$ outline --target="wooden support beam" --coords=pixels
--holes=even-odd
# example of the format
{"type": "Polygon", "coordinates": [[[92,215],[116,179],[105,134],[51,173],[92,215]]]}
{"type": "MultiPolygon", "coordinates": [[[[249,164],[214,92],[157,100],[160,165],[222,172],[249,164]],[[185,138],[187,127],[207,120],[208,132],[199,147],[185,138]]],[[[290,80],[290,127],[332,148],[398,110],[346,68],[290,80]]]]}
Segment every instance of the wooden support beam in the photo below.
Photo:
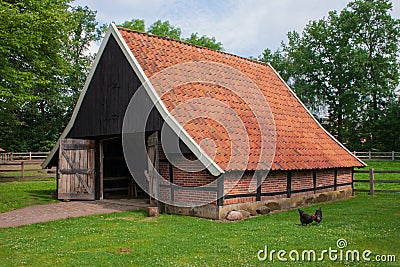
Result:
{"type": "Polygon", "coordinates": [[[174,177],[173,166],[169,161],[169,176],[171,185],[170,190],[171,197],[171,201],[174,201],[175,190],[174,187],[173,182],[174,184],[174,177]]]}
{"type": "Polygon", "coordinates": [[[292,179],[292,173],[293,172],[289,171],[287,173],[287,198],[290,198],[291,197],[292,189],[291,191],[292,179]]]}
{"type": "Polygon", "coordinates": [[[313,188],[314,194],[316,194],[317,182],[317,173],[314,169],[313,172],[313,188]]]}
{"type": "Polygon", "coordinates": [[[338,169],[334,169],[334,191],[337,191],[337,183],[338,173],[338,169]]]}
{"type": "Polygon", "coordinates": [[[256,201],[261,201],[262,187],[262,177],[260,173],[258,173],[257,176],[257,188],[256,197],[256,201]]]}
{"type": "Polygon", "coordinates": [[[224,204],[224,180],[223,175],[221,176],[219,176],[217,180],[217,206],[223,206],[224,204]]]}

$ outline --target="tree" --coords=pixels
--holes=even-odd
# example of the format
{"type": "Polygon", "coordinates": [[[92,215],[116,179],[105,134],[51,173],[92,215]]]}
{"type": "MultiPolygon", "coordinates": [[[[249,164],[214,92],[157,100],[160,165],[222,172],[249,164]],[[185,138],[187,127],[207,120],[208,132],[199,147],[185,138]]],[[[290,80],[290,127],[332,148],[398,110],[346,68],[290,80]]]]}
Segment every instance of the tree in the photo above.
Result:
{"type": "Polygon", "coordinates": [[[214,50],[219,51],[223,51],[223,48],[222,43],[216,41],[215,37],[211,37],[211,38],[204,35],[199,37],[197,31],[196,33],[192,33],[189,38],[183,39],[183,41],[189,43],[200,46],[207,47],[214,50]]]}
{"type": "MultiPolygon", "coordinates": [[[[181,30],[179,27],[175,27],[170,24],[169,21],[164,21],[158,20],[148,27],[147,32],[155,35],[185,42],[200,46],[206,47],[218,51],[223,51],[223,47],[221,43],[216,40],[215,37],[199,36],[197,32],[192,34],[187,38],[181,38],[181,30]]],[[[131,21],[127,21],[123,22],[120,26],[141,32],[145,32],[145,24],[144,20],[138,19],[132,19],[131,21]]]]}
{"type": "Polygon", "coordinates": [[[324,107],[328,108],[328,116],[324,126],[341,141],[353,149],[373,143],[376,126],[381,118],[384,118],[390,104],[393,100],[395,89],[399,82],[399,41],[400,36],[399,21],[391,17],[389,12],[393,4],[388,0],[381,1],[375,0],[355,0],[339,13],[335,11],[330,12],[328,17],[317,21],[312,21],[307,24],[302,34],[295,32],[288,33],[289,43],[282,45],[282,50],[273,54],[266,50],[259,60],[275,61],[276,67],[286,81],[290,81],[292,87],[309,108],[316,113],[319,108],[324,107]],[[362,145],[360,139],[368,141],[362,145]]]}
{"type": "Polygon", "coordinates": [[[104,30],[100,30],[105,27],[103,26],[98,27],[98,24],[96,20],[96,11],[92,11],[86,6],[84,7],[79,6],[70,8],[69,27],[67,34],[68,38],[63,46],[62,56],[68,61],[68,73],[65,82],[68,86],[67,96],[69,100],[68,106],[74,106],[80,92],[83,86],[89,71],[90,66],[95,56],[93,55],[85,53],[89,48],[92,42],[100,40],[104,30]]]}
{"type": "Polygon", "coordinates": [[[127,28],[141,32],[145,32],[145,24],[144,20],[140,19],[133,19],[130,21],[126,21],[122,24],[121,25],[122,27],[127,28]]]}
{"type": "Polygon", "coordinates": [[[149,27],[148,32],[159,36],[166,37],[177,40],[181,40],[181,30],[179,27],[175,27],[171,25],[170,25],[169,21],[165,21],[163,22],[160,20],[158,20],[155,22],[149,27]]]}
{"type": "Polygon", "coordinates": [[[10,0],[0,2],[0,111],[0,143],[8,150],[49,150],[54,143],[67,122],[72,109],[71,104],[76,97],[76,92],[81,86],[90,57],[84,56],[88,43],[93,40],[93,25],[97,25],[92,15],[87,8],[73,8],[69,6],[70,0],[22,0],[17,2],[10,0]]]}
{"type": "Polygon", "coordinates": [[[399,58],[400,20],[393,19],[389,12],[392,8],[392,3],[388,0],[383,1],[373,0],[356,0],[348,5],[348,8],[344,10],[341,14],[350,34],[350,41],[357,54],[357,64],[362,67],[360,74],[360,83],[362,87],[361,94],[363,108],[361,110],[363,124],[360,132],[367,141],[366,144],[369,149],[375,148],[375,139],[379,139],[378,134],[377,127],[385,117],[387,113],[393,105],[395,97],[395,90],[399,83],[399,58]]]}

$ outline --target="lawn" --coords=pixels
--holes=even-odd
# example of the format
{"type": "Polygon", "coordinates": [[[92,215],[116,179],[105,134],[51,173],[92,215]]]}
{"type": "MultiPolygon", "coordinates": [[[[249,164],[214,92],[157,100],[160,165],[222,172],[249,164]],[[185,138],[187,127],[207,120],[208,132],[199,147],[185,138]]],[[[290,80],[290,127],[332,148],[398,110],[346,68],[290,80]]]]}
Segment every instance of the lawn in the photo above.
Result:
{"type": "MultiPolygon", "coordinates": [[[[400,161],[390,161],[365,161],[369,166],[363,169],[367,170],[370,168],[374,168],[376,170],[400,170],[400,161]]],[[[378,190],[378,189],[383,190],[400,190],[400,183],[375,183],[374,187],[378,190]]],[[[373,177],[377,180],[400,180],[400,173],[390,174],[375,173],[373,177]]],[[[369,180],[369,173],[354,173],[354,179],[358,179],[369,180]]],[[[369,189],[369,183],[355,183],[353,188],[360,189],[369,189]]]]}
{"type": "Polygon", "coordinates": [[[4,212],[24,207],[33,205],[53,203],[58,201],[52,198],[52,192],[55,192],[56,186],[55,178],[44,178],[48,181],[35,181],[32,179],[27,179],[27,180],[18,178],[10,181],[10,179],[6,180],[9,182],[0,182],[0,212],[4,212]]]}
{"type": "MultiPolygon", "coordinates": [[[[277,252],[273,255],[273,262],[268,258],[264,261],[258,261],[257,253],[267,246],[269,252],[283,250],[288,252],[295,250],[301,254],[303,250],[314,250],[318,259],[323,250],[335,249],[345,253],[349,250],[357,250],[361,253],[366,250],[372,251],[369,259],[374,260],[377,255],[394,255],[397,262],[340,262],[341,266],[399,266],[400,258],[400,194],[378,194],[371,196],[365,193],[360,193],[352,199],[305,208],[306,213],[313,213],[318,207],[322,207],[323,219],[320,225],[300,226],[297,209],[253,218],[241,222],[227,223],[197,218],[163,214],[157,218],[146,217],[144,212],[126,212],[103,215],[96,215],[11,228],[0,229],[0,266],[108,266],[112,265],[123,266],[265,266],[270,265],[289,266],[336,266],[339,261],[331,261],[326,253],[322,262],[293,262],[285,255],[289,262],[278,261],[277,252]],[[339,250],[336,243],[339,238],[346,239],[348,246],[339,250]]],[[[6,183],[0,181],[0,213],[25,206],[56,202],[50,195],[57,188],[54,179],[42,182],[16,178],[6,183]]],[[[369,166],[378,169],[400,169],[400,162],[367,162],[369,166]]],[[[383,177],[379,179],[400,179],[396,173],[395,177],[383,177]]],[[[360,176],[365,174],[356,174],[356,179],[369,179],[360,176]]]]}
{"type": "MultiPolygon", "coordinates": [[[[305,208],[306,212],[311,213],[321,205],[323,212],[323,220],[320,225],[300,226],[297,209],[253,218],[241,222],[227,223],[197,218],[163,214],[157,218],[147,218],[143,212],[126,212],[69,219],[12,228],[0,229],[0,266],[22,266],[26,265],[41,266],[186,266],[265,266],[273,264],[268,260],[261,262],[257,259],[257,252],[268,246],[268,250],[296,250],[301,254],[303,250],[314,250],[320,256],[321,250],[338,249],[336,242],[340,238],[346,239],[348,246],[338,251],[357,250],[361,253],[365,250],[373,251],[369,258],[374,259],[376,255],[395,255],[397,263],[381,263],[381,266],[398,266],[400,258],[400,194],[379,194],[372,196],[362,193],[351,199],[344,201],[324,204],[305,208]]],[[[338,262],[330,261],[326,253],[323,262],[290,262],[293,266],[336,266],[338,262]]],[[[369,262],[361,261],[358,266],[379,266],[379,262],[369,262]]],[[[288,262],[280,262],[274,253],[273,265],[287,266],[288,262]]],[[[354,266],[355,262],[341,262],[341,265],[354,266]]]]}

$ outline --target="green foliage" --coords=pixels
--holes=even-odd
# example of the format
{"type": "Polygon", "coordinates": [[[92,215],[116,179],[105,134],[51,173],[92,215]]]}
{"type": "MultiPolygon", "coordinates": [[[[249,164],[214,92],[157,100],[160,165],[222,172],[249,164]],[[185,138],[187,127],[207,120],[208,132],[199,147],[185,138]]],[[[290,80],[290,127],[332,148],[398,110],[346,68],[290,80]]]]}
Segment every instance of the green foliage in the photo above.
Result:
{"type": "Polygon", "coordinates": [[[169,21],[165,21],[163,22],[160,20],[158,20],[155,22],[149,27],[148,32],[158,36],[167,37],[172,39],[179,40],[181,39],[181,30],[179,27],[175,27],[171,25],[170,25],[169,21]]]}
{"type": "Polygon", "coordinates": [[[398,261],[400,242],[398,227],[400,216],[398,206],[400,195],[378,194],[372,197],[364,193],[346,201],[323,204],[305,208],[306,213],[311,213],[321,206],[324,216],[323,221],[318,225],[301,226],[297,209],[258,217],[235,223],[226,223],[191,217],[162,214],[159,218],[146,217],[145,212],[140,211],[88,216],[12,228],[0,229],[0,265],[5,266],[31,265],[36,266],[82,266],[86,265],[99,266],[263,266],[351,266],[355,265],[366,266],[398,266],[398,262],[386,263],[359,261],[361,262],[330,261],[326,253],[323,261],[315,262],[280,262],[275,255],[273,263],[269,261],[259,262],[256,253],[267,245],[269,250],[299,250],[314,250],[320,254],[323,250],[338,249],[336,242],[340,238],[344,238],[348,244],[344,251],[357,249],[361,252],[368,249],[372,251],[371,260],[376,255],[395,254],[398,261]]]}
{"type": "Polygon", "coordinates": [[[98,40],[100,33],[96,28],[95,13],[86,7],[70,7],[69,0],[25,0],[21,1],[0,1],[0,103],[0,145],[9,151],[25,151],[50,150],[65,126],[69,118],[79,92],[84,82],[92,57],[85,54],[91,41],[98,40]]]}
{"type": "MultiPolygon", "coordinates": [[[[260,61],[270,61],[313,113],[318,114],[321,107],[328,107],[328,118],[322,121],[325,127],[342,142],[349,146],[352,150],[377,148],[383,150],[399,149],[398,141],[390,143],[384,141],[387,130],[380,127],[390,122],[393,111],[392,104],[395,100],[395,90],[399,83],[399,58],[400,20],[392,18],[389,12],[393,6],[389,0],[380,1],[376,0],[355,0],[339,13],[335,11],[330,12],[327,18],[309,22],[302,33],[292,32],[288,33],[289,44],[282,44],[282,50],[272,54],[268,49],[259,57],[260,61]]],[[[393,129],[393,132],[399,132],[400,128],[393,129]]]]}
{"type": "Polygon", "coordinates": [[[121,25],[122,27],[127,28],[141,32],[145,32],[145,24],[144,20],[140,19],[133,19],[130,21],[126,21],[122,24],[121,25]]]}
{"type": "Polygon", "coordinates": [[[218,51],[223,51],[223,48],[222,43],[216,41],[215,37],[211,37],[211,38],[204,35],[199,37],[197,31],[196,33],[192,33],[189,38],[183,39],[184,42],[187,42],[196,45],[210,48],[211,49],[218,51]]]}
{"type": "MultiPolygon", "coordinates": [[[[170,24],[169,21],[164,21],[158,20],[148,27],[147,32],[155,35],[164,37],[189,43],[196,45],[206,47],[218,51],[223,51],[223,47],[221,43],[216,40],[215,37],[207,37],[206,35],[198,36],[198,33],[193,33],[187,38],[181,38],[181,30],[179,27],[175,27],[170,24]]],[[[130,21],[126,21],[118,26],[120,26],[141,32],[145,32],[145,24],[144,20],[138,19],[133,19],[130,21]]]]}

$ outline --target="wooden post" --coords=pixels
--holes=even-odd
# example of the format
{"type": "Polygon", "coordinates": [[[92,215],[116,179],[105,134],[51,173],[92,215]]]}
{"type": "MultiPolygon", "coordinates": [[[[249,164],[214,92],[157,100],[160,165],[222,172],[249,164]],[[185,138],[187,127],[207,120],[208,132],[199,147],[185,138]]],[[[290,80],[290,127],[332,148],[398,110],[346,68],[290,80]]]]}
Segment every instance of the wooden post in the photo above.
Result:
{"type": "Polygon", "coordinates": [[[372,167],[370,170],[369,168],[370,182],[370,195],[374,195],[374,170],[372,167]]]}
{"type": "Polygon", "coordinates": [[[289,171],[287,173],[287,198],[290,198],[291,197],[291,193],[292,177],[292,173],[293,172],[289,171]]]}
{"type": "Polygon", "coordinates": [[[395,151],[392,151],[392,159],[394,162],[395,158],[395,151]]]}
{"type": "Polygon", "coordinates": [[[218,177],[217,182],[217,206],[224,206],[224,176],[222,175],[218,177]]]}
{"type": "Polygon", "coordinates": [[[337,191],[337,185],[338,171],[337,169],[334,169],[334,191],[337,191]]]}
{"type": "Polygon", "coordinates": [[[261,173],[258,173],[257,176],[257,186],[256,197],[256,201],[261,201],[262,189],[262,178],[261,173]]]}
{"type": "Polygon", "coordinates": [[[371,160],[371,151],[369,151],[368,158],[369,156],[369,160],[371,160]]]}
{"type": "Polygon", "coordinates": [[[32,152],[29,152],[29,160],[32,160],[32,152]]]}
{"type": "Polygon", "coordinates": [[[24,176],[24,163],[25,162],[21,161],[21,178],[24,178],[25,174],[24,176]]]}
{"type": "Polygon", "coordinates": [[[316,194],[317,182],[317,173],[314,169],[313,172],[313,188],[314,194],[316,194]]]}

